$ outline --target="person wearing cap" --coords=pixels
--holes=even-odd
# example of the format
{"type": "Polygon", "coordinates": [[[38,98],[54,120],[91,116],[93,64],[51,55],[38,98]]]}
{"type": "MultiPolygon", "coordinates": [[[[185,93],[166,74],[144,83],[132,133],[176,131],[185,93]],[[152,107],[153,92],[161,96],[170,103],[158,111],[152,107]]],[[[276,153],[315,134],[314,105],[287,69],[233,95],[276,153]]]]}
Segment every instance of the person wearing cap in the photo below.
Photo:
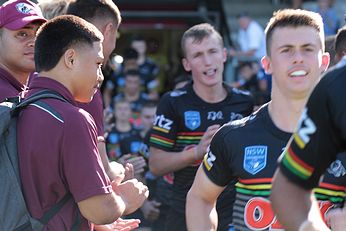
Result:
{"type": "Polygon", "coordinates": [[[54,115],[34,105],[30,105],[20,113],[17,123],[17,140],[19,168],[23,192],[28,210],[33,218],[39,219],[58,201],[66,195],[71,194],[72,196],[55,216],[51,217],[44,226],[43,231],[80,230],[93,230],[91,223],[98,224],[108,224],[113,222],[123,215],[131,213],[139,207],[148,196],[148,190],[146,186],[134,179],[122,183],[112,182],[106,174],[98,153],[96,126],[90,114],[79,108],[76,102],[90,102],[103,80],[101,69],[104,57],[102,51],[103,35],[95,26],[78,17],[70,15],[57,17],[47,22],[38,30],[35,45],[35,65],[38,76],[32,79],[27,91],[23,95],[29,97],[43,90],[50,90],[65,98],[65,102],[55,99],[44,99],[40,101],[55,111],[54,115]]]}
{"type": "Polygon", "coordinates": [[[34,71],[35,67],[34,60],[34,43],[36,35],[36,32],[42,23],[46,21],[38,5],[28,0],[11,0],[4,3],[0,8],[0,101],[1,101],[8,97],[16,96],[25,88],[25,84],[30,73],[34,71]]]}

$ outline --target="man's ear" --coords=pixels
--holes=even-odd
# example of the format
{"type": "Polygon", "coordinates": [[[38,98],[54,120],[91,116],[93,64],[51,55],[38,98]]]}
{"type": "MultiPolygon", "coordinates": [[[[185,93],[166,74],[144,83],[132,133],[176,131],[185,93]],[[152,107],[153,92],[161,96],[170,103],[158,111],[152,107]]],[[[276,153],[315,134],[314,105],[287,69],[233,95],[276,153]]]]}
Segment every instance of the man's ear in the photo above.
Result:
{"type": "Polygon", "coordinates": [[[73,68],[75,63],[76,55],[76,51],[74,49],[70,48],[71,49],[66,50],[63,56],[64,60],[64,63],[67,68],[73,68]]]}
{"type": "Polygon", "coordinates": [[[271,63],[271,61],[269,57],[268,56],[264,56],[261,60],[262,66],[265,71],[266,74],[272,74],[271,63]]]}
{"type": "Polygon", "coordinates": [[[102,31],[101,31],[104,37],[104,38],[108,38],[110,35],[114,33],[114,26],[112,22],[108,22],[102,29],[102,31]]]}
{"type": "Polygon", "coordinates": [[[322,54],[322,58],[321,69],[321,73],[325,72],[328,68],[330,63],[330,54],[327,52],[326,52],[322,54]]]}
{"type": "Polygon", "coordinates": [[[187,72],[191,71],[191,69],[189,63],[186,58],[183,58],[182,61],[183,66],[186,72],[187,70],[187,72]]]}

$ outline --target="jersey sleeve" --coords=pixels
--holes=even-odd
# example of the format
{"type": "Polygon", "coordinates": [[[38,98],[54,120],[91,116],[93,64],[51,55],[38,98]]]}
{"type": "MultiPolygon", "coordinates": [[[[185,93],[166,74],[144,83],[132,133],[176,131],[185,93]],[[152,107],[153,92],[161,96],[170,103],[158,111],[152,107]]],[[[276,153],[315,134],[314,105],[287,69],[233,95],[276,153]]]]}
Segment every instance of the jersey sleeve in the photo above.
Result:
{"type": "Polygon", "coordinates": [[[179,117],[176,115],[176,111],[173,105],[174,103],[172,99],[168,94],[164,95],[160,101],[157,108],[156,116],[154,124],[150,132],[150,136],[149,145],[156,148],[161,149],[165,151],[172,151],[175,144],[177,129],[179,122],[179,117]]]}
{"type": "Polygon", "coordinates": [[[93,120],[89,114],[83,110],[81,110],[78,116],[74,116],[68,121],[66,121],[64,136],[62,142],[61,152],[62,154],[62,172],[69,188],[74,197],[77,202],[84,200],[92,196],[99,195],[108,194],[112,192],[112,188],[108,177],[105,172],[97,147],[97,137],[96,126],[93,120]]]}
{"type": "Polygon", "coordinates": [[[203,168],[205,173],[212,182],[222,187],[227,185],[233,179],[232,172],[229,166],[232,154],[227,144],[229,145],[225,140],[225,135],[224,130],[226,130],[226,127],[223,127],[215,134],[212,140],[209,148],[203,160],[203,168]]]}
{"type": "Polygon", "coordinates": [[[292,181],[305,188],[310,189],[318,185],[321,176],[329,165],[335,160],[337,154],[340,149],[340,138],[345,135],[338,134],[340,130],[346,131],[346,108],[341,106],[343,97],[339,94],[343,92],[332,88],[328,82],[322,80],[314,90],[303,112],[299,122],[297,131],[293,134],[287,147],[286,148],[280,161],[280,168],[284,175],[292,181]]]}

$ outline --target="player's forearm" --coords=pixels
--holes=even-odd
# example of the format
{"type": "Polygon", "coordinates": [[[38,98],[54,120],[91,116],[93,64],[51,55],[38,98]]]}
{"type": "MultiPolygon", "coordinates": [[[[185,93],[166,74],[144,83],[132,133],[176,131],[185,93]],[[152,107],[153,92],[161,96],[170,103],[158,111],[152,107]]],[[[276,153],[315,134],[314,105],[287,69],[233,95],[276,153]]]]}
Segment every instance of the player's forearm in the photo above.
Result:
{"type": "Polygon", "coordinates": [[[187,198],[186,207],[186,218],[187,226],[189,231],[193,231],[216,230],[217,228],[217,213],[215,208],[215,204],[206,201],[194,194],[190,191],[188,194],[187,198]]]}
{"type": "Polygon", "coordinates": [[[306,229],[310,231],[317,230],[328,230],[324,223],[320,214],[318,206],[316,201],[312,198],[312,194],[310,190],[307,190],[296,185],[290,181],[279,171],[275,175],[272,187],[270,199],[272,204],[273,209],[280,223],[284,226],[287,231],[300,230],[304,222],[309,221],[320,229],[306,229]]]}
{"type": "Polygon", "coordinates": [[[158,176],[163,175],[177,171],[190,165],[194,163],[195,159],[195,150],[194,148],[180,152],[166,152],[159,149],[153,148],[150,149],[149,166],[150,170],[153,174],[158,176]]]}
{"type": "Polygon", "coordinates": [[[114,168],[111,168],[108,157],[106,150],[106,146],[104,142],[98,142],[98,148],[100,157],[104,168],[106,173],[111,180],[116,180],[116,179],[119,174],[121,174],[120,172],[116,172],[115,173],[114,168]]]}

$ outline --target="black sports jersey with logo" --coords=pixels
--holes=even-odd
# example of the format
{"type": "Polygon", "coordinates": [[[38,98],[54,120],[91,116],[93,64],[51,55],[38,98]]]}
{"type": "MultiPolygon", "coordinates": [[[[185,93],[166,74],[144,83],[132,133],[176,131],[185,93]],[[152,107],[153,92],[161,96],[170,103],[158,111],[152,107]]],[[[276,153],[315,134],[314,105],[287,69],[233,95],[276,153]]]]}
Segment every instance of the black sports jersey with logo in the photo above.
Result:
{"type": "MultiPolygon", "coordinates": [[[[253,108],[253,99],[248,93],[233,89],[225,85],[224,86],[229,92],[228,96],[222,101],[218,103],[208,103],[204,101],[196,95],[192,87],[192,83],[188,83],[185,87],[165,94],[161,99],[158,106],[154,125],[151,131],[150,146],[169,152],[179,152],[185,149],[191,148],[199,143],[204,133],[209,126],[216,124],[222,125],[232,120],[239,119],[250,114],[253,108]]],[[[173,208],[180,213],[185,214],[185,209],[186,195],[192,184],[200,162],[192,166],[184,168],[174,173],[174,180],[172,200],[173,208]]],[[[231,206],[231,202],[224,201],[221,205],[227,205],[231,206]]],[[[226,200],[231,201],[232,197],[226,200]]],[[[227,192],[232,195],[231,191],[227,192]]]]}
{"type": "Polygon", "coordinates": [[[237,180],[236,187],[236,199],[233,209],[233,223],[236,230],[265,230],[274,229],[279,227],[270,205],[269,198],[272,178],[277,167],[277,159],[285,146],[291,134],[279,130],[273,123],[268,113],[268,107],[266,105],[250,116],[238,121],[224,125],[215,135],[211,142],[210,148],[203,161],[203,169],[211,181],[220,186],[225,186],[232,180],[237,180]]]}
{"type": "Polygon", "coordinates": [[[116,129],[116,127],[113,127],[111,131],[109,133],[106,140],[106,144],[108,156],[110,160],[116,160],[122,156],[122,155],[131,153],[132,154],[138,154],[143,141],[142,137],[140,135],[140,131],[134,128],[133,127],[130,131],[124,132],[122,132],[116,129]]]}
{"type": "MultiPolygon", "coordinates": [[[[237,179],[236,189],[237,193],[233,211],[233,223],[236,230],[265,230],[282,229],[273,212],[268,198],[270,194],[272,178],[277,167],[277,160],[292,134],[281,131],[274,125],[268,113],[268,107],[265,105],[255,113],[248,117],[224,126],[214,137],[211,143],[210,149],[208,153],[205,157],[203,167],[206,174],[214,183],[221,186],[225,186],[229,181],[237,179]]],[[[339,205],[343,203],[345,195],[346,161],[346,156],[337,159],[329,168],[325,175],[324,179],[314,191],[316,196],[319,201],[320,208],[323,215],[331,208],[339,205]]]]}
{"type": "Polygon", "coordinates": [[[292,137],[292,142],[285,152],[280,164],[280,168],[285,176],[305,188],[310,189],[317,185],[321,176],[329,165],[335,160],[338,153],[346,150],[346,102],[345,98],[346,74],[346,67],[342,67],[328,72],[321,80],[314,90],[300,119],[297,130],[292,137]]]}

